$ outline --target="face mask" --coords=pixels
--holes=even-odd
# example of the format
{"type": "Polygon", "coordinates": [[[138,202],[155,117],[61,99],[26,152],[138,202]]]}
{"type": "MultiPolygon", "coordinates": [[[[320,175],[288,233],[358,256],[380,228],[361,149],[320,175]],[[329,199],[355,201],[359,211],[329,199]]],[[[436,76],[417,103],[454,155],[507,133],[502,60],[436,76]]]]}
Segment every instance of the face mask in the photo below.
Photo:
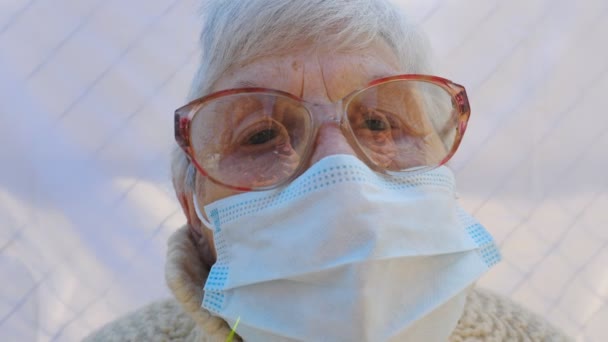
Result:
{"type": "MultiPolygon", "coordinates": [[[[457,205],[454,192],[454,177],[446,166],[415,175],[384,175],[374,172],[354,156],[334,155],[321,160],[286,187],[269,191],[242,193],[204,206],[214,237],[218,257],[204,286],[203,307],[226,320],[232,327],[239,318],[237,333],[247,341],[303,340],[308,341],[447,341],[463,311],[467,288],[500,258],[492,238],[483,227],[457,205]]],[[[198,216],[206,222],[197,207],[198,216]]]]}

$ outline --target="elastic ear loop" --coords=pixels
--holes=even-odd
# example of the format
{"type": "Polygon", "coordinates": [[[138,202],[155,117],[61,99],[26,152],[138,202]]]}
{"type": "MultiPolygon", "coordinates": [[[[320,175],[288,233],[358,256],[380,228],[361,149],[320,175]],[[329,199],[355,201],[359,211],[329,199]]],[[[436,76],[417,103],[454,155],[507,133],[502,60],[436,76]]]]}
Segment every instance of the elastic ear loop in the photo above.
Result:
{"type": "Polygon", "coordinates": [[[198,205],[198,202],[195,195],[197,194],[193,193],[193,197],[192,197],[195,210],[196,214],[199,219],[208,229],[213,230],[213,227],[211,223],[203,216],[201,211],[198,205]]]}

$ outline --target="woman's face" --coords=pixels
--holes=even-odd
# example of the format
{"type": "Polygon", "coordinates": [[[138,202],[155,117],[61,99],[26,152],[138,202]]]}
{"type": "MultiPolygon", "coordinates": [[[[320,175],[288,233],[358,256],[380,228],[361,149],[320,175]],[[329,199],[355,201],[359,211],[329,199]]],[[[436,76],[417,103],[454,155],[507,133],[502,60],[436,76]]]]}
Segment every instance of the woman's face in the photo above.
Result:
{"type": "MultiPolygon", "coordinates": [[[[247,64],[231,68],[215,83],[211,90],[213,92],[226,89],[249,87],[259,87],[279,90],[293,94],[311,103],[323,105],[330,104],[341,99],[353,91],[362,88],[371,81],[383,77],[399,74],[401,70],[396,57],[387,44],[379,42],[364,50],[348,53],[309,53],[303,48],[301,52],[284,55],[260,58],[247,64]]],[[[306,168],[330,154],[355,154],[335,122],[323,120],[338,115],[332,111],[338,110],[333,106],[319,106],[324,109],[315,114],[320,122],[324,122],[318,130],[311,157],[307,162],[306,168]]],[[[210,181],[199,174],[196,180],[196,195],[201,207],[214,201],[239,193],[234,190],[225,188],[210,181]]]]}

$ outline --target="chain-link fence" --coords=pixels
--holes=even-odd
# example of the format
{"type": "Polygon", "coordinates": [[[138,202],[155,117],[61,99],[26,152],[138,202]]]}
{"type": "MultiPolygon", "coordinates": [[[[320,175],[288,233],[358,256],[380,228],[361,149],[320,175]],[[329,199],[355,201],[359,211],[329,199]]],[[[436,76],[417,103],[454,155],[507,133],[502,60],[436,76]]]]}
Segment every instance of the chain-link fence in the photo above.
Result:
{"type": "MultiPolygon", "coordinates": [[[[197,59],[196,40],[199,28],[196,0],[145,0],[124,2],[116,0],[4,0],[0,2],[0,304],[0,341],[75,341],[101,325],[145,303],[168,295],[163,274],[166,237],[185,222],[169,182],[169,154],[172,144],[172,112],[183,102],[197,59]]],[[[501,1],[416,0],[401,1],[426,31],[435,50],[436,73],[467,86],[473,111],[470,126],[452,167],[456,171],[461,201],[500,241],[505,260],[479,282],[511,297],[547,318],[578,340],[603,342],[608,339],[608,116],[605,112],[608,107],[608,3],[604,0],[567,1],[531,0],[501,1]]]]}

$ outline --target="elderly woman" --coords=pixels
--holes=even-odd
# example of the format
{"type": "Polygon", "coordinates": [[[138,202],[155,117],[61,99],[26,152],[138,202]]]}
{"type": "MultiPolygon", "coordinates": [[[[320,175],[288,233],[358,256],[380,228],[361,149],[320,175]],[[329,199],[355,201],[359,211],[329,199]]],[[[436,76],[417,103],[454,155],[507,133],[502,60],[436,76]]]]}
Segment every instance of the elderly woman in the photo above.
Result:
{"type": "Polygon", "coordinates": [[[566,339],[547,323],[506,299],[472,287],[476,280],[500,259],[490,234],[455,203],[453,174],[444,165],[456,151],[466,128],[470,110],[464,87],[445,79],[429,75],[424,40],[394,7],[382,0],[230,0],[211,2],[205,6],[201,64],[192,86],[191,102],[175,112],[175,130],[178,146],[173,161],[173,183],[188,223],[170,238],[165,277],[176,299],[154,303],[108,325],[91,336],[91,340],[134,341],[223,341],[229,338],[248,341],[460,341],[467,340],[560,341],[566,339]]]}

